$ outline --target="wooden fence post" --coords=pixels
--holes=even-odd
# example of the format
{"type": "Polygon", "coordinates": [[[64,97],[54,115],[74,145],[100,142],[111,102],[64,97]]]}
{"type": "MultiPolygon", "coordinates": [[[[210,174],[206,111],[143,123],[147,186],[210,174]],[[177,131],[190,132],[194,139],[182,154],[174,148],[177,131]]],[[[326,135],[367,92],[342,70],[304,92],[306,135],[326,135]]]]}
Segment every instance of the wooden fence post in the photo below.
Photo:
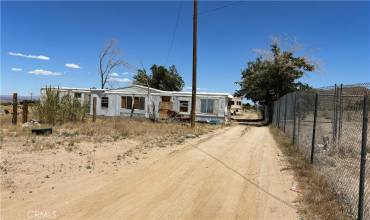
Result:
{"type": "Polygon", "coordinates": [[[93,97],[93,122],[97,121],[96,120],[96,110],[97,98],[95,97],[93,97]]]}
{"type": "Polygon", "coordinates": [[[16,125],[17,123],[17,110],[18,106],[17,93],[13,93],[13,111],[12,120],[12,124],[16,125]]]}
{"type": "Polygon", "coordinates": [[[25,99],[25,101],[23,101],[22,110],[22,123],[26,123],[28,120],[28,103],[25,99]]]}
{"type": "Polygon", "coordinates": [[[365,182],[365,178],[366,172],[365,174],[366,164],[366,157],[367,151],[366,153],[367,141],[368,120],[368,110],[369,112],[368,105],[368,93],[369,92],[365,91],[363,107],[363,116],[362,137],[361,150],[360,171],[359,191],[358,206],[358,220],[362,220],[363,219],[364,209],[364,198],[365,182]]]}
{"type": "Polygon", "coordinates": [[[315,96],[315,101],[314,118],[313,124],[312,139],[311,152],[311,156],[310,160],[311,164],[313,164],[314,158],[315,143],[316,129],[317,117],[318,101],[318,93],[316,93],[315,96]]]}

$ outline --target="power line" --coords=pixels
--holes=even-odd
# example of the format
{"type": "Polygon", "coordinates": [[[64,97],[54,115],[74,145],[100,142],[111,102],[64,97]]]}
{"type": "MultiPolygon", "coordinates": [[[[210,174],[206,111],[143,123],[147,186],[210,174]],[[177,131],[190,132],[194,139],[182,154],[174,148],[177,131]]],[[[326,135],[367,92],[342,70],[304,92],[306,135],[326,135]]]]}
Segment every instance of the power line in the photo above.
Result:
{"type": "Polygon", "coordinates": [[[198,15],[202,15],[206,14],[219,10],[226,8],[239,3],[244,2],[242,1],[234,1],[236,2],[232,2],[228,4],[218,7],[208,10],[198,13],[198,15]]]}
{"type": "Polygon", "coordinates": [[[178,9],[176,21],[174,29],[173,29],[171,41],[169,49],[167,55],[165,62],[165,66],[166,66],[170,55],[172,51],[174,41],[176,33],[180,18],[180,15],[182,7],[182,1],[180,1],[179,7],[178,9]]]}

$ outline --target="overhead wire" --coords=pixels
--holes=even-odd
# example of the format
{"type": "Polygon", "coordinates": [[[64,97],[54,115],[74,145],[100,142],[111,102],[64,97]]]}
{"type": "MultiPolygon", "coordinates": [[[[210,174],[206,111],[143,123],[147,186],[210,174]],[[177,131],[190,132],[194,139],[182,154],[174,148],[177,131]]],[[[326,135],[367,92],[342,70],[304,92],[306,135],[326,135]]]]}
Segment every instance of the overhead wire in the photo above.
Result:
{"type": "MultiPolygon", "coordinates": [[[[172,32],[172,35],[170,45],[165,61],[165,66],[167,66],[168,61],[172,51],[175,38],[179,23],[180,19],[181,12],[182,6],[182,2],[181,0],[178,8],[176,20],[174,28],[172,32]]],[[[226,8],[239,3],[244,2],[242,1],[235,1],[228,4],[218,7],[212,9],[206,10],[202,12],[198,13],[198,17],[200,15],[204,15],[219,10],[226,8]]]]}
{"type": "Polygon", "coordinates": [[[233,2],[226,4],[222,6],[207,10],[198,13],[198,16],[201,15],[207,14],[212,12],[226,8],[239,3],[244,2],[242,1],[233,1],[233,2]]]}
{"type": "Polygon", "coordinates": [[[170,45],[166,58],[165,62],[165,66],[166,66],[169,58],[172,51],[175,38],[175,37],[179,23],[182,6],[182,2],[183,3],[181,0],[178,8],[176,20],[174,28],[172,34],[170,45]]]}

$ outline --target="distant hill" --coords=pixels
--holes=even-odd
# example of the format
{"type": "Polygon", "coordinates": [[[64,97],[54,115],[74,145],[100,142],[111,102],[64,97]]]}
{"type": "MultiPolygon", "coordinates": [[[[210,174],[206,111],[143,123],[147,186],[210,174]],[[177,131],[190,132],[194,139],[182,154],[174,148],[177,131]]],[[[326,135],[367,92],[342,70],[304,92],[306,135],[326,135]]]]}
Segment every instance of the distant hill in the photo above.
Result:
{"type": "MultiPolygon", "coordinates": [[[[13,98],[13,96],[11,95],[0,95],[0,103],[7,103],[12,102],[13,98]]],[[[31,96],[18,96],[18,102],[20,102],[24,100],[31,100],[31,96]]],[[[40,97],[38,96],[32,96],[32,100],[34,101],[38,101],[40,97]]]]}

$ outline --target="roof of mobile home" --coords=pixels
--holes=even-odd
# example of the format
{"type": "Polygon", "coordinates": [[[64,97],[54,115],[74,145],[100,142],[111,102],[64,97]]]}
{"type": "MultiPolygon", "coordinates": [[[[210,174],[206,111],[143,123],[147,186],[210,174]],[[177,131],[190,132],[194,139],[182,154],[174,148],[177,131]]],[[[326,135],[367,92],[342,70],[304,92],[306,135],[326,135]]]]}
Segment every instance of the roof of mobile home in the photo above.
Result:
{"type": "MultiPolygon", "coordinates": [[[[125,87],[110,89],[105,89],[87,88],[83,88],[61,87],[51,87],[54,89],[58,89],[62,91],[70,91],[91,92],[96,91],[103,92],[109,94],[118,94],[122,93],[124,94],[131,93],[135,92],[135,94],[147,94],[147,92],[132,91],[126,91],[131,88],[135,89],[142,89],[147,90],[148,87],[139,85],[131,85],[125,87]]],[[[151,94],[152,95],[164,95],[187,96],[191,96],[192,94],[191,92],[179,91],[166,91],[153,88],[150,88],[151,94]]],[[[202,92],[198,92],[195,94],[199,95],[210,96],[228,96],[228,98],[233,98],[232,94],[226,93],[220,93],[202,92]]],[[[40,89],[42,90],[47,88],[48,87],[44,87],[40,89]]]]}

